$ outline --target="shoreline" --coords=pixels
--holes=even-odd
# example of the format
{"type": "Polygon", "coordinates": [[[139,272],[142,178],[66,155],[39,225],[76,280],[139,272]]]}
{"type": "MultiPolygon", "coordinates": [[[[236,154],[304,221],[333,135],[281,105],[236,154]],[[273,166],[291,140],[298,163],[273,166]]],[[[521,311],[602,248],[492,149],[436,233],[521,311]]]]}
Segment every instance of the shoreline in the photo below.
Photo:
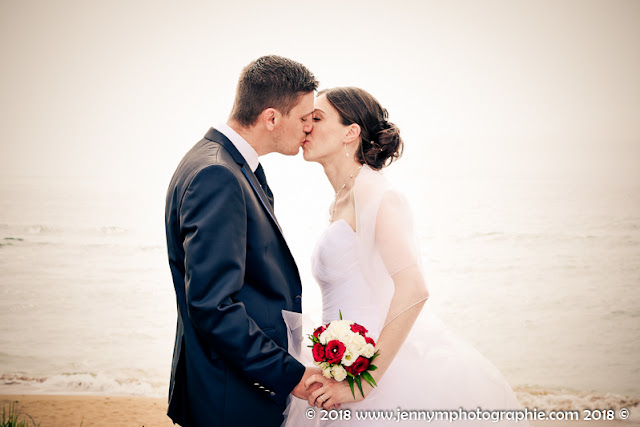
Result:
{"type": "MultiPolygon", "coordinates": [[[[22,414],[21,419],[28,421],[29,425],[40,425],[40,427],[129,427],[135,426],[158,427],[171,427],[175,425],[166,414],[167,402],[165,398],[158,398],[134,396],[76,395],[40,395],[0,394],[0,411],[4,410],[8,411],[11,404],[15,404],[15,410],[22,414]]],[[[531,427],[585,427],[589,426],[626,427],[640,427],[640,422],[634,420],[592,421],[581,420],[577,421],[530,421],[531,427]]]]}

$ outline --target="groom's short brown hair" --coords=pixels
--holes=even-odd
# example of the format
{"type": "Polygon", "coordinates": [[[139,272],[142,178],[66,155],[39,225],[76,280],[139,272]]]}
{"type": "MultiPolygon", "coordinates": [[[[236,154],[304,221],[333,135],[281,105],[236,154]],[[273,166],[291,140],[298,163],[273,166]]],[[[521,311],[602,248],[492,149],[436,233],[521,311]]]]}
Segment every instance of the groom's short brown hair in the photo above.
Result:
{"type": "Polygon", "coordinates": [[[303,65],[290,59],[275,55],[262,56],[248,65],[242,70],[237,87],[235,100],[231,114],[231,118],[244,126],[250,126],[254,124],[261,112],[268,108],[274,108],[286,116],[295,106],[299,100],[300,96],[316,90],[318,83],[312,73],[303,65]]]}

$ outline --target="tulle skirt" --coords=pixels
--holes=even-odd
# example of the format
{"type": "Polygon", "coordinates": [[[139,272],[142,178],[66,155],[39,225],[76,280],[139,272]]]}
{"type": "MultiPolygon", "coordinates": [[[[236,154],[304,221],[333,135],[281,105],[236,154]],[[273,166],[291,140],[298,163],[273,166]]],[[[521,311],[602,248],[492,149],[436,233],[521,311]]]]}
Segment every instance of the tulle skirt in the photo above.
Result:
{"type": "MultiPolygon", "coordinates": [[[[520,420],[524,415],[523,410],[511,388],[499,371],[474,348],[454,336],[433,313],[428,303],[423,308],[419,320],[376,388],[361,402],[342,405],[341,409],[331,412],[309,407],[307,402],[292,396],[286,411],[283,425],[288,427],[313,426],[329,426],[334,427],[375,425],[430,426],[474,426],[507,425],[528,426],[527,420],[520,420]]],[[[313,366],[313,361],[306,334],[312,333],[314,325],[303,315],[296,313],[282,312],[289,329],[289,352],[306,366],[313,366]]]]}

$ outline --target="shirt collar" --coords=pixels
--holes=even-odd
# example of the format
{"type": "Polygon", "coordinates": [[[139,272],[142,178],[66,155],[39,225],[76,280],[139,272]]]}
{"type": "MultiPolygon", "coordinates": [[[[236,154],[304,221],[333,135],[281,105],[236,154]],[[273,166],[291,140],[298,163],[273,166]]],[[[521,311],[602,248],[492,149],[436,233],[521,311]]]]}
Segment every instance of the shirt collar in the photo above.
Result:
{"type": "Polygon", "coordinates": [[[217,130],[229,139],[244,158],[254,174],[259,164],[259,155],[251,145],[241,136],[227,124],[223,123],[215,127],[217,130]]]}

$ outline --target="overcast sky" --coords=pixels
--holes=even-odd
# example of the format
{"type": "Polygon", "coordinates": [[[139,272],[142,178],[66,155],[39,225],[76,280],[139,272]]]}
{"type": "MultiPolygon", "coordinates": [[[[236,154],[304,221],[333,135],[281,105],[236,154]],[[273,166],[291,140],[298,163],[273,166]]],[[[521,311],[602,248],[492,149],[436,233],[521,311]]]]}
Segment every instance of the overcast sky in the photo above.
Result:
{"type": "MultiPolygon", "coordinates": [[[[1,93],[0,168],[4,174],[90,176],[107,181],[128,182],[138,179],[164,188],[180,157],[214,124],[227,120],[238,75],[244,65],[263,54],[276,53],[302,62],[316,74],[322,88],[343,85],[358,85],[368,90],[382,102],[401,129],[407,144],[405,170],[425,166],[436,175],[463,176],[546,177],[573,170],[579,174],[628,172],[633,180],[640,153],[640,2],[635,0],[493,1],[247,1],[43,1],[3,0],[0,4],[1,93]]],[[[301,159],[288,159],[288,164],[301,163],[301,159]]]]}

